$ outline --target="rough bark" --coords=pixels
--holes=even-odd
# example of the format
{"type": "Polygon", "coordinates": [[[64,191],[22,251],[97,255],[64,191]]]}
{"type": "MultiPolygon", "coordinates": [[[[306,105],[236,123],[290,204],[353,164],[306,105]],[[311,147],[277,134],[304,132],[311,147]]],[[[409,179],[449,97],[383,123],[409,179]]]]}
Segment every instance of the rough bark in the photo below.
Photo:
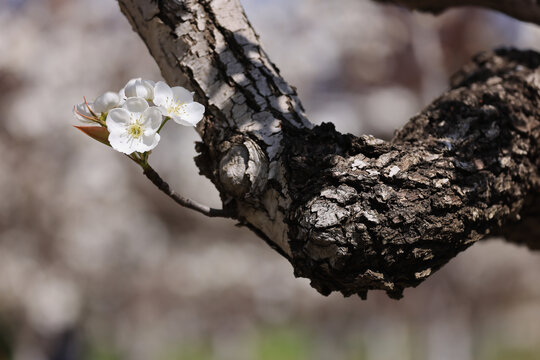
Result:
{"type": "Polygon", "coordinates": [[[440,13],[449,8],[464,6],[472,6],[488,8],[498,11],[520,20],[540,24],[540,2],[533,0],[374,0],[383,3],[390,3],[407,7],[407,8],[436,14],[440,13]]]}
{"type": "Polygon", "coordinates": [[[479,56],[453,78],[451,89],[404,126],[389,143],[372,137],[341,134],[330,124],[313,127],[306,119],[294,88],[284,81],[261,47],[237,0],[162,0],[155,2],[136,0],[119,0],[121,8],[145,42],[169,83],[187,86],[196,92],[198,100],[207,106],[206,117],[198,129],[202,139],[197,148],[201,155],[196,160],[202,174],[210,178],[220,192],[225,208],[291,262],[297,276],[307,277],[322,295],[338,290],[345,295],[358,294],[364,298],[370,289],[381,289],[397,299],[405,287],[416,286],[458,253],[489,234],[503,234],[511,241],[528,244],[531,248],[540,247],[537,204],[539,186],[538,150],[540,107],[540,54],[503,49],[479,56]]]}
{"type": "Polygon", "coordinates": [[[523,216],[532,225],[538,214],[532,206],[538,191],[539,90],[537,80],[540,57],[537,53],[501,50],[493,54],[485,54],[476,58],[474,63],[455,77],[452,88],[401,129],[389,144],[373,138],[338,134],[328,125],[307,132],[302,136],[293,136],[288,150],[290,171],[289,186],[294,197],[293,207],[295,211],[290,239],[295,268],[298,274],[313,279],[313,284],[321,293],[328,293],[337,288],[345,294],[360,293],[370,288],[384,289],[392,296],[400,296],[404,287],[418,284],[459,252],[489,234],[504,233],[509,240],[538,246],[538,226],[531,226],[524,234],[516,223],[523,216]]]}

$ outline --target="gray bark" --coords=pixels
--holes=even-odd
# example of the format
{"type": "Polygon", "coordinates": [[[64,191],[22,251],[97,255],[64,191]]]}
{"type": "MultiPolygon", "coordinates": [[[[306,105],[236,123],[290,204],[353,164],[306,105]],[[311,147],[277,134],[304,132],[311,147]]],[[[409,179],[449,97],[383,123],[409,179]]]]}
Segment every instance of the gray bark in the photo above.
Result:
{"type": "Polygon", "coordinates": [[[136,0],[119,0],[120,7],[147,45],[170,85],[183,85],[196,92],[196,99],[207,106],[206,117],[197,128],[202,140],[197,146],[197,164],[202,174],[210,178],[220,192],[225,209],[242,224],[250,228],[292,263],[296,275],[311,279],[312,286],[324,295],[337,290],[346,295],[356,294],[365,297],[369,289],[383,289],[392,297],[399,298],[404,288],[417,285],[461,251],[489,234],[504,235],[510,241],[540,247],[537,203],[539,187],[538,150],[540,107],[540,54],[507,49],[480,55],[452,79],[452,88],[405,125],[389,143],[372,137],[339,134],[330,123],[314,127],[306,119],[294,88],[285,83],[263,49],[237,0],[162,0],[155,2],[136,0]]]}

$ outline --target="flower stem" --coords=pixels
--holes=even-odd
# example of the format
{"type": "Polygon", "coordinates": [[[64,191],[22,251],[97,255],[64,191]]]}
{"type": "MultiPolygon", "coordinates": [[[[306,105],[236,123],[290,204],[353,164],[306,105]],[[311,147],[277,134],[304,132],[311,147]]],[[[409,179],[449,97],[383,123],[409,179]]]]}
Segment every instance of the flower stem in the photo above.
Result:
{"type": "Polygon", "coordinates": [[[160,126],[157,131],[158,134],[164,126],[170,119],[171,118],[167,116],[166,118],[165,116],[165,118],[160,126]]]}
{"type": "Polygon", "coordinates": [[[194,210],[209,217],[215,217],[232,218],[233,214],[231,211],[223,209],[216,209],[200,204],[193,200],[184,197],[174,192],[170,187],[148,163],[142,165],[144,174],[155,186],[181,206],[194,210]]]}

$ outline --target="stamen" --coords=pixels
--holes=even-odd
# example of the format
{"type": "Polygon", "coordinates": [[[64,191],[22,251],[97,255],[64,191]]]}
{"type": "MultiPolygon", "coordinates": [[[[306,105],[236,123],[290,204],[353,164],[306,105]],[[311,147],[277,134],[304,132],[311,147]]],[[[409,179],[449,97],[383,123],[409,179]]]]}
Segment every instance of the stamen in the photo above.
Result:
{"type": "Polygon", "coordinates": [[[181,111],[184,115],[186,115],[186,111],[185,110],[184,105],[181,101],[177,101],[176,102],[174,98],[168,98],[167,101],[167,110],[168,112],[173,114],[180,115],[181,111]]]}

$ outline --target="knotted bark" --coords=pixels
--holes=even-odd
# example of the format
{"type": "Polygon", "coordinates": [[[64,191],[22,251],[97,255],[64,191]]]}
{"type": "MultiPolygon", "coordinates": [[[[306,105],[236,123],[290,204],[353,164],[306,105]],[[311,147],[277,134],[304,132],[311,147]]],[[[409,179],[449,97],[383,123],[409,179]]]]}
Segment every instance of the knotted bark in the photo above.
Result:
{"type": "Polygon", "coordinates": [[[399,297],[404,287],[417,285],[458,253],[489,234],[504,233],[511,241],[526,242],[534,247],[539,245],[538,225],[528,229],[529,235],[514,231],[522,217],[539,216],[531,211],[538,192],[538,149],[540,109],[540,97],[538,85],[540,54],[510,50],[501,50],[479,56],[474,63],[454,78],[453,88],[414,118],[388,143],[366,136],[358,138],[337,133],[330,124],[291,135],[288,150],[289,187],[294,198],[290,222],[290,241],[296,273],[312,279],[312,285],[325,294],[337,289],[346,295],[357,293],[364,297],[367,289],[385,289],[390,296],[399,297]]]}
{"type": "Polygon", "coordinates": [[[187,86],[196,92],[197,100],[207,106],[206,118],[198,128],[202,140],[197,147],[200,154],[196,160],[202,174],[210,178],[220,192],[225,208],[242,224],[250,228],[292,263],[297,276],[307,277],[322,295],[338,290],[345,295],[358,294],[364,298],[369,289],[383,289],[392,297],[399,298],[404,288],[417,285],[461,251],[490,234],[505,235],[508,240],[526,244],[533,248],[540,247],[537,204],[539,187],[538,158],[540,83],[540,55],[531,51],[503,50],[480,55],[453,78],[451,89],[404,126],[389,143],[372,137],[341,134],[329,123],[314,127],[306,119],[294,89],[284,81],[261,47],[238,2],[229,0],[162,0],[150,3],[140,0],[119,0],[121,8],[146,43],[168,83],[187,86]]]}
{"type": "Polygon", "coordinates": [[[540,5],[537,1],[525,0],[374,0],[378,2],[393,4],[404,6],[411,9],[437,14],[442,12],[447,9],[455,7],[468,6],[483,7],[498,11],[520,20],[538,24],[540,24],[540,5]]]}

